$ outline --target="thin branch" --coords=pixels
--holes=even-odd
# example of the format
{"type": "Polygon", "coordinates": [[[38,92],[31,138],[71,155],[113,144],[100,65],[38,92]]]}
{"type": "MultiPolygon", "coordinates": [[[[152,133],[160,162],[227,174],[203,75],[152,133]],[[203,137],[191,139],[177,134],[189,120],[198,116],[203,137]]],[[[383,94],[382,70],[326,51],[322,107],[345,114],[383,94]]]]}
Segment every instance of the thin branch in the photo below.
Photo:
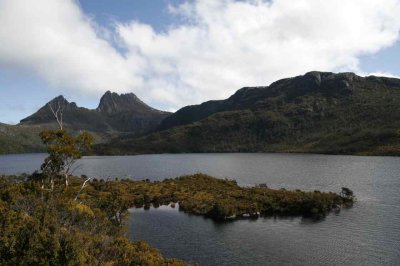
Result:
{"type": "Polygon", "coordinates": [[[75,198],[75,200],[76,202],[81,192],[84,188],[87,182],[91,180],[93,178],[90,177],[86,179],[82,185],[80,190],[78,192],[75,198]]]}
{"type": "Polygon", "coordinates": [[[63,128],[63,107],[61,107],[60,112],[60,126],[62,130],[63,128]]]}
{"type": "Polygon", "coordinates": [[[53,160],[48,160],[48,162],[46,164],[43,168],[44,171],[52,161],[53,160]]]}
{"type": "Polygon", "coordinates": [[[58,107],[56,111],[55,111],[50,103],[48,104],[51,110],[51,111],[56,119],[56,120],[59,125],[61,130],[63,129],[63,109],[59,102],[58,105],[58,107]]]}

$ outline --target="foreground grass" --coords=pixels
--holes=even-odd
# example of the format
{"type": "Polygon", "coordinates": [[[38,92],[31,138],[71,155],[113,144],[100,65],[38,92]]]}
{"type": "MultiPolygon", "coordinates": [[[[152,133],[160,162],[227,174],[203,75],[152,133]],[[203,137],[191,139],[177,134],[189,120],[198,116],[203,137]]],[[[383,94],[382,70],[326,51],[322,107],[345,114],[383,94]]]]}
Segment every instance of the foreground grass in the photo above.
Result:
{"type": "Polygon", "coordinates": [[[300,215],[318,218],[323,217],[330,211],[344,205],[351,205],[353,198],[332,193],[277,190],[270,189],[265,186],[246,188],[238,186],[235,181],[218,179],[202,174],[197,174],[158,182],[123,180],[92,180],[79,195],[78,200],[74,200],[84,181],[80,178],[71,178],[71,183],[68,187],[58,184],[54,191],[43,190],[38,181],[33,181],[34,177],[0,177],[0,265],[7,265],[186,265],[183,261],[165,258],[155,249],[144,242],[131,243],[125,236],[126,230],[125,225],[129,207],[156,206],[178,202],[181,209],[192,214],[203,215],[218,221],[239,218],[249,218],[272,215],[300,215]]]}

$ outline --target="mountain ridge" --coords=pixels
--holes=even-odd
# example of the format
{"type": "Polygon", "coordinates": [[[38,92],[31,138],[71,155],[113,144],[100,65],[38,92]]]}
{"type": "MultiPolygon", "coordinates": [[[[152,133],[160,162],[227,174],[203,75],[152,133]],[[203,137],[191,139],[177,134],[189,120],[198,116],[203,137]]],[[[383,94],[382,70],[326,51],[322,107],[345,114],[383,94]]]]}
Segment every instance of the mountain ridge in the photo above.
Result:
{"type": "Polygon", "coordinates": [[[207,101],[198,105],[193,105],[184,107],[162,121],[158,129],[160,131],[174,126],[183,125],[188,123],[197,121],[217,112],[233,110],[241,108],[251,108],[256,100],[252,95],[259,97],[270,97],[277,94],[277,89],[283,89],[288,82],[295,82],[294,87],[287,89],[286,93],[290,93],[290,97],[296,97],[312,90],[325,89],[319,90],[327,96],[337,96],[341,95],[345,96],[350,94],[352,89],[349,82],[359,79],[373,79],[378,80],[400,87],[400,80],[393,78],[369,76],[365,77],[361,77],[351,72],[338,73],[311,71],[302,76],[298,76],[291,78],[282,79],[272,83],[268,86],[248,87],[241,88],[228,98],[224,100],[217,100],[207,101]]]}
{"type": "Polygon", "coordinates": [[[306,152],[340,154],[361,154],[400,155],[400,79],[370,76],[362,77],[352,73],[338,73],[313,71],[300,76],[279,80],[268,86],[242,88],[225,100],[210,101],[197,105],[184,107],[162,121],[156,131],[143,137],[119,140],[113,140],[112,144],[97,146],[98,153],[111,154],[160,153],[171,152],[306,152]]]}

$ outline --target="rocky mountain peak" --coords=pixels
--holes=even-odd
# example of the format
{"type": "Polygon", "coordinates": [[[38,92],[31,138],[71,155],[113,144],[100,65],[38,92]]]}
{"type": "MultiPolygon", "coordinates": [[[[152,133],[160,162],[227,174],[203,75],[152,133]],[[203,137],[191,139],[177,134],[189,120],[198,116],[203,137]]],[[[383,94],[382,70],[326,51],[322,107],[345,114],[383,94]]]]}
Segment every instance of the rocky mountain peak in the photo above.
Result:
{"type": "Polygon", "coordinates": [[[59,95],[47,103],[43,108],[49,108],[50,105],[53,109],[57,109],[60,106],[63,110],[70,109],[76,109],[78,108],[75,102],[69,102],[63,95],[59,95]]]}
{"type": "Polygon", "coordinates": [[[303,75],[276,81],[269,86],[269,90],[274,90],[276,94],[285,93],[286,97],[291,99],[311,93],[321,93],[329,97],[346,97],[354,92],[355,86],[356,83],[361,82],[366,79],[351,72],[338,73],[326,72],[312,71],[303,75]]]}
{"type": "Polygon", "coordinates": [[[68,102],[64,96],[62,95],[60,95],[56,97],[49,102],[65,102],[63,101],[68,102]]]}
{"type": "Polygon", "coordinates": [[[154,110],[154,109],[150,107],[140,100],[134,93],[118,94],[114,92],[107,91],[101,98],[99,105],[97,109],[98,111],[109,114],[114,113],[130,111],[137,112],[145,111],[154,110]]]}
{"type": "Polygon", "coordinates": [[[323,80],[340,79],[345,79],[351,81],[360,77],[355,74],[356,73],[350,72],[334,73],[330,72],[312,71],[308,72],[302,77],[313,77],[318,80],[323,81],[323,80]]]}

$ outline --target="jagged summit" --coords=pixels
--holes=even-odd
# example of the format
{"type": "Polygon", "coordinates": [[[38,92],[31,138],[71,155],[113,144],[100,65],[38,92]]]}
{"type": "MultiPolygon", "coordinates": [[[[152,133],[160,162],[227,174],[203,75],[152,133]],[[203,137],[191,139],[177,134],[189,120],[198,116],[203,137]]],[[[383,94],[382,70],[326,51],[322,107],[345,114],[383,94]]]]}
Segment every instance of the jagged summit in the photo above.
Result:
{"type": "Polygon", "coordinates": [[[51,110],[52,107],[55,112],[58,108],[62,108],[64,114],[65,113],[70,113],[74,110],[78,109],[78,107],[75,102],[70,102],[62,95],[60,95],[51,100],[42,107],[35,113],[25,118],[20,121],[21,124],[39,124],[53,122],[54,118],[55,119],[53,114],[51,110]]]}
{"type": "Polygon", "coordinates": [[[140,113],[140,112],[153,111],[154,109],[150,107],[140,100],[134,93],[118,94],[114,92],[108,91],[101,97],[97,110],[101,112],[108,113],[108,114],[122,112],[124,111],[140,113]]]}
{"type": "Polygon", "coordinates": [[[63,95],[59,95],[47,103],[44,107],[46,107],[49,105],[50,105],[54,108],[58,108],[58,106],[62,107],[64,110],[69,108],[73,108],[74,109],[78,108],[77,104],[74,102],[69,102],[63,95]]]}
{"type": "Polygon", "coordinates": [[[49,103],[54,102],[68,102],[64,96],[62,95],[60,95],[56,97],[50,101],[49,102],[49,103]]]}

